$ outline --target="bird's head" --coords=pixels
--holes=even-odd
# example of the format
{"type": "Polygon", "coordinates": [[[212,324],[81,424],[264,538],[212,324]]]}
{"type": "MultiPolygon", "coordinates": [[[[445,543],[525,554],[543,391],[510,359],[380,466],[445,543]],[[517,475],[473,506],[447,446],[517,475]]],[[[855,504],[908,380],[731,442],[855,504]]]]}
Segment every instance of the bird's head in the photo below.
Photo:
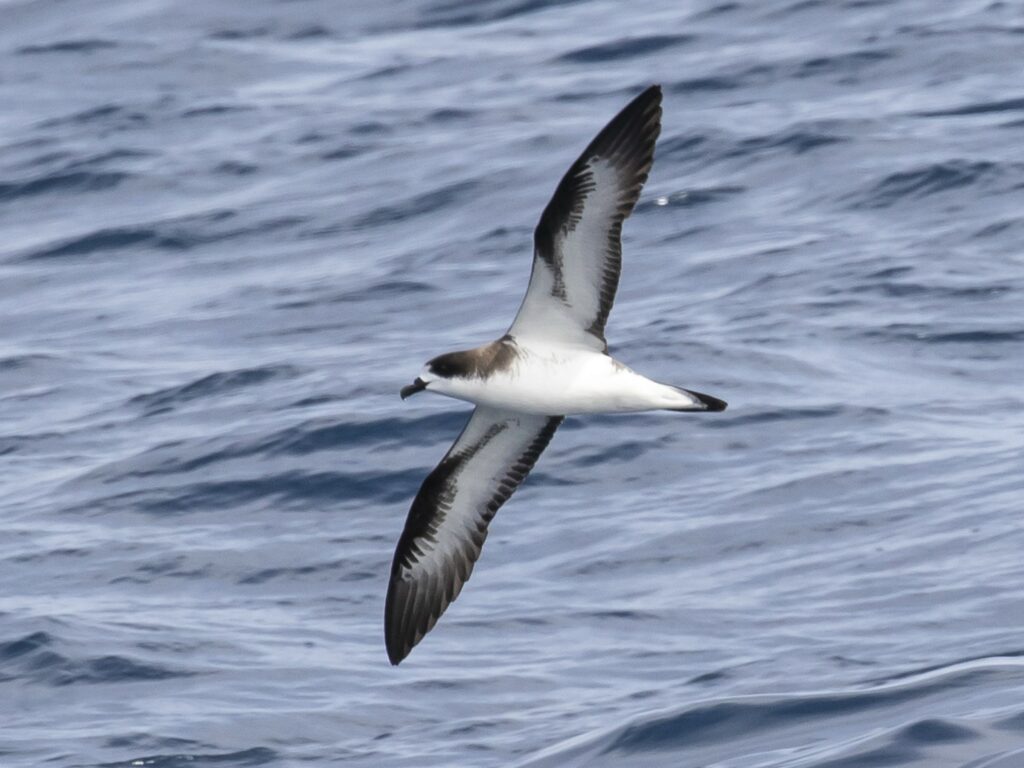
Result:
{"type": "Polygon", "coordinates": [[[415,379],[413,383],[404,387],[400,391],[400,395],[403,400],[410,396],[429,388],[442,394],[449,394],[450,384],[454,381],[466,376],[466,352],[453,352],[438,356],[427,362],[419,376],[415,379]]]}

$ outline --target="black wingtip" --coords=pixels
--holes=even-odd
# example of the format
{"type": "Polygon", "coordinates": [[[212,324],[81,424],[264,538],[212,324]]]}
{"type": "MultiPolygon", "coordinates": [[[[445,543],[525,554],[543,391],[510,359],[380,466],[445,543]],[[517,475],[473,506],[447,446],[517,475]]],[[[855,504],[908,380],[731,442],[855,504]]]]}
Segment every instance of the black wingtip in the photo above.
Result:
{"type": "Polygon", "coordinates": [[[408,656],[412,649],[412,646],[407,646],[397,634],[386,630],[385,643],[388,659],[391,665],[396,667],[408,656]]]}
{"type": "Polygon", "coordinates": [[[638,96],[634,98],[631,104],[637,104],[645,102],[649,102],[660,105],[662,98],[662,88],[660,84],[652,84],[643,90],[638,96]]]}
{"type": "MultiPolygon", "coordinates": [[[[660,84],[654,84],[649,86],[642,91],[629,102],[612,121],[619,120],[626,121],[626,116],[644,112],[652,109],[656,110],[660,109],[662,98],[662,89],[660,84]]],[[[660,118],[660,111],[657,116],[660,118]]]]}
{"type": "Polygon", "coordinates": [[[385,644],[388,660],[392,666],[397,666],[407,657],[415,643],[409,643],[405,635],[401,630],[399,606],[401,602],[397,594],[400,583],[392,576],[389,585],[385,602],[385,620],[384,624],[385,644]]]}

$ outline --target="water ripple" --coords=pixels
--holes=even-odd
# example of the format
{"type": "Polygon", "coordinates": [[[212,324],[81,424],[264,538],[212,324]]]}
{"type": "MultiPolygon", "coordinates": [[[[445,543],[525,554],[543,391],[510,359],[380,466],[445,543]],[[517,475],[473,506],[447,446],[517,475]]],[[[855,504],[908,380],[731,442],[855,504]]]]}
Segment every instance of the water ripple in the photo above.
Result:
{"type": "Polygon", "coordinates": [[[90,684],[154,681],[191,676],[192,672],[141,662],[124,656],[108,655],[76,660],[54,650],[58,643],[52,635],[45,632],[35,632],[27,636],[0,644],[0,674],[9,679],[22,678],[53,686],[66,686],[85,683],[90,684]]]}
{"type": "Polygon", "coordinates": [[[606,43],[579,48],[559,56],[556,61],[571,63],[590,64],[634,58],[691,42],[697,38],[691,35],[650,35],[645,37],[621,39],[606,43]]]}
{"type": "Polygon", "coordinates": [[[17,53],[23,55],[32,55],[56,53],[92,53],[102,50],[118,48],[117,42],[109,40],[95,38],[93,39],[63,40],[45,44],[23,46],[17,49],[17,53]]]}
{"type": "Polygon", "coordinates": [[[144,415],[151,416],[168,412],[184,404],[200,399],[220,396],[232,391],[247,387],[256,386],[281,378],[292,378],[299,375],[299,370],[293,366],[285,365],[271,365],[254,368],[226,371],[209,374],[188,383],[132,397],[129,403],[142,407],[144,415]]]}
{"type": "Polygon", "coordinates": [[[890,174],[872,186],[860,199],[859,206],[875,208],[887,208],[908,200],[913,200],[948,191],[969,187],[984,187],[1004,175],[1005,167],[993,162],[985,161],[952,160],[890,174]]]}

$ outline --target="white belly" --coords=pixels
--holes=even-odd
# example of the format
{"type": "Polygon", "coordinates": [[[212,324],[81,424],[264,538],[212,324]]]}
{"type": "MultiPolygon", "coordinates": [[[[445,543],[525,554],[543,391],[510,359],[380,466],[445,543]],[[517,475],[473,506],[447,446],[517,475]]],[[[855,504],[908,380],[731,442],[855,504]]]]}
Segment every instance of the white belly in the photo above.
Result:
{"type": "Polygon", "coordinates": [[[647,379],[606,355],[586,350],[542,350],[521,348],[519,357],[512,366],[485,379],[475,378],[431,383],[430,390],[475,403],[508,410],[546,415],[563,415],[589,413],[630,412],[666,408],[678,408],[693,404],[693,400],[676,389],[647,379]]]}

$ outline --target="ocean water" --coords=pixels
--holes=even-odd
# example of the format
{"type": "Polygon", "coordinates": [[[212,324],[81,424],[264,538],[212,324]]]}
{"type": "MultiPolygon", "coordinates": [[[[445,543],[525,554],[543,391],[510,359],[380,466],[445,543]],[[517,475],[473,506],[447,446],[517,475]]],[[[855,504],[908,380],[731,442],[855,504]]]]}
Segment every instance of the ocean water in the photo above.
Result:
{"type": "Polygon", "coordinates": [[[596,766],[1021,768],[1024,758],[1024,5],[1018,0],[684,0],[276,1],[2,0],[0,17],[0,766],[596,766]],[[398,669],[386,663],[381,620],[390,559],[413,493],[461,427],[469,406],[437,397],[397,398],[428,357],[500,336],[516,311],[530,269],[532,229],[557,180],[602,124],[651,82],[665,87],[663,132],[646,192],[624,231],[624,277],[607,332],[613,353],[647,375],[728,399],[727,412],[568,418],[522,490],[500,511],[473,579],[436,628],[398,669]]]}

